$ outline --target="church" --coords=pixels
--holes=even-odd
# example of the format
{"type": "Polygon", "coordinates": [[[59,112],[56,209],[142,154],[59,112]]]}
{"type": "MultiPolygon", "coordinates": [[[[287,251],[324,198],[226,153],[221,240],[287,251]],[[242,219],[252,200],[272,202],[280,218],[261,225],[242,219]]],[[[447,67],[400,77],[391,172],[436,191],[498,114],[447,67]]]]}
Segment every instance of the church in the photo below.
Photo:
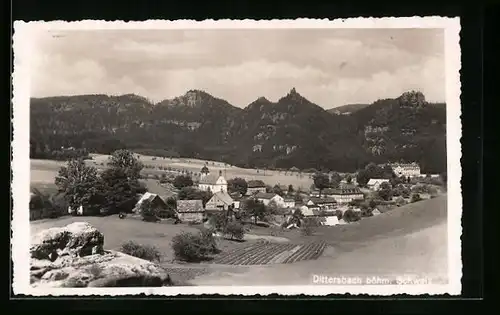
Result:
{"type": "Polygon", "coordinates": [[[201,170],[200,175],[201,173],[198,188],[203,191],[209,191],[213,193],[222,192],[227,192],[227,182],[220,170],[218,176],[210,174],[209,168],[205,165],[201,170]]]}

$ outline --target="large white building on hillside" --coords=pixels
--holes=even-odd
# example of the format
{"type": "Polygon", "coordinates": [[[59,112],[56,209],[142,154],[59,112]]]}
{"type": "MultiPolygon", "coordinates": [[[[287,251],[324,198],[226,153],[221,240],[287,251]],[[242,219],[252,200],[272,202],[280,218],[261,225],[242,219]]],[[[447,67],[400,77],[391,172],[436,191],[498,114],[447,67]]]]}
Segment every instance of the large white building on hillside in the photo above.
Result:
{"type": "Polygon", "coordinates": [[[198,188],[203,191],[209,191],[213,193],[220,192],[227,192],[227,185],[228,185],[227,181],[222,174],[222,171],[219,171],[219,175],[217,176],[211,174],[206,166],[204,166],[201,171],[200,179],[198,184],[198,188]]]}
{"type": "Polygon", "coordinates": [[[417,163],[413,162],[414,163],[398,163],[390,164],[391,167],[393,171],[397,176],[416,177],[421,176],[421,171],[420,167],[417,163]]]}

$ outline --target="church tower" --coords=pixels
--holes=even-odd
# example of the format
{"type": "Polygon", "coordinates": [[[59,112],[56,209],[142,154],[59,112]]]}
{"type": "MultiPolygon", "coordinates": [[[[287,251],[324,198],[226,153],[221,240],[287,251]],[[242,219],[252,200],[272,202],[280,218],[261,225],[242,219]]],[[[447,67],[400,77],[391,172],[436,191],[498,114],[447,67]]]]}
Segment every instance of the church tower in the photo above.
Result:
{"type": "Polygon", "coordinates": [[[206,166],[203,166],[200,172],[200,180],[206,177],[210,174],[210,172],[206,164],[204,165],[206,166]]]}

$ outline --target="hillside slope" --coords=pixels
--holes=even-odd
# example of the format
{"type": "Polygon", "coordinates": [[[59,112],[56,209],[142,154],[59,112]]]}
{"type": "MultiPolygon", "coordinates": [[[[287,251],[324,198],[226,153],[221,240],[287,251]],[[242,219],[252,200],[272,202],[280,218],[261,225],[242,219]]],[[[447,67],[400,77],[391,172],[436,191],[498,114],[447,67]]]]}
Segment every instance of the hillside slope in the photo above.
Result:
{"type": "Polygon", "coordinates": [[[309,285],[313,283],[313,275],[321,275],[333,277],[360,277],[364,279],[378,276],[392,280],[408,274],[422,278],[432,279],[432,283],[446,283],[448,266],[447,249],[446,196],[441,197],[408,205],[372,218],[364,219],[358,224],[339,227],[333,227],[328,229],[345,229],[345,237],[341,240],[336,240],[340,245],[334,245],[327,255],[316,260],[282,265],[256,267],[242,271],[228,272],[215,272],[209,275],[198,277],[191,282],[196,285],[309,285]],[[366,232],[359,234],[361,230],[366,232]]]}
{"type": "Polygon", "coordinates": [[[181,96],[154,104],[142,97],[131,94],[119,96],[87,95],[31,99],[30,113],[31,157],[42,158],[62,146],[79,148],[83,147],[94,152],[108,154],[114,150],[124,148],[153,152],[168,156],[191,157],[221,161],[243,167],[292,168],[312,168],[348,172],[360,169],[370,162],[381,163],[404,160],[420,162],[424,172],[439,173],[446,171],[446,113],[445,104],[429,104],[420,92],[408,92],[395,99],[379,100],[349,115],[332,115],[291,88],[289,93],[274,103],[261,97],[243,109],[233,106],[226,101],[199,90],[192,90],[181,96]]]}

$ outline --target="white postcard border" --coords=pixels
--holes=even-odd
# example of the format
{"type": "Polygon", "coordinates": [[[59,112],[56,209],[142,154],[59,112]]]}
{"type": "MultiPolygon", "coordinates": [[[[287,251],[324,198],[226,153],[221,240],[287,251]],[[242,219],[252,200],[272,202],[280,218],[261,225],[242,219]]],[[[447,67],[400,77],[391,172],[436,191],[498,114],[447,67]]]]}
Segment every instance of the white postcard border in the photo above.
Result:
{"type": "Polygon", "coordinates": [[[461,66],[459,41],[460,23],[459,18],[433,17],[378,18],[354,18],[334,20],[321,19],[271,20],[207,20],[201,21],[181,20],[173,21],[151,20],[142,22],[104,21],[87,20],[74,22],[57,21],[49,22],[40,21],[32,22],[15,21],[13,41],[14,59],[13,86],[13,136],[12,183],[13,205],[12,236],[13,285],[14,293],[34,296],[103,295],[133,295],[137,294],[174,296],[179,295],[217,294],[224,295],[265,295],[277,293],[283,295],[307,295],[320,296],[332,294],[359,294],[382,295],[405,294],[415,295],[424,294],[445,294],[458,295],[461,291],[462,263],[461,255],[462,213],[461,174],[461,121],[460,94],[461,88],[459,71],[461,66]],[[143,288],[79,288],[35,289],[30,286],[29,257],[30,228],[29,219],[29,188],[30,177],[29,140],[30,57],[38,31],[125,29],[203,29],[324,28],[444,28],[445,34],[447,129],[448,222],[448,259],[449,283],[445,285],[359,285],[339,286],[317,285],[293,286],[206,286],[143,288]]]}

